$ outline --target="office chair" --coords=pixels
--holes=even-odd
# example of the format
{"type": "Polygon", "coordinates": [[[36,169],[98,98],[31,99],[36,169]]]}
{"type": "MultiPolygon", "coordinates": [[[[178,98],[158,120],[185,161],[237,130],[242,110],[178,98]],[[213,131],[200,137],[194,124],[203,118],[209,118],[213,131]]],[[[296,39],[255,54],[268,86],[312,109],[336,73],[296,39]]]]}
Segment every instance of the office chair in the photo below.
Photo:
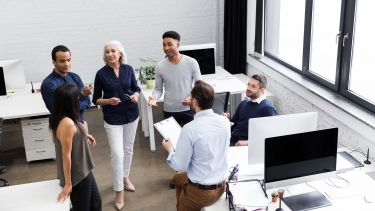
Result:
{"type": "Polygon", "coordinates": [[[222,114],[223,112],[227,112],[228,110],[229,100],[230,92],[225,92],[223,93],[219,93],[215,94],[215,99],[213,107],[214,112],[218,114],[222,114]]]}
{"type": "Polygon", "coordinates": [[[0,151],[2,147],[2,129],[3,119],[4,118],[0,117],[0,151]]]}
{"type": "MultiPolygon", "coordinates": [[[[9,180],[8,182],[6,179],[2,178],[0,178],[0,181],[4,184],[0,184],[0,186],[5,186],[3,187],[7,186],[10,186],[9,180]]],[[[6,171],[6,167],[4,166],[0,166],[0,174],[4,174],[6,171]]]]}
{"type": "MultiPolygon", "coordinates": [[[[1,145],[2,132],[2,128],[3,118],[0,118],[0,143],[1,145]]],[[[0,178],[0,181],[4,183],[3,184],[2,186],[8,186],[11,184],[8,181],[2,178],[0,178]]],[[[6,167],[4,166],[0,166],[0,174],[4,174],[6,171],[6,167]]]]}

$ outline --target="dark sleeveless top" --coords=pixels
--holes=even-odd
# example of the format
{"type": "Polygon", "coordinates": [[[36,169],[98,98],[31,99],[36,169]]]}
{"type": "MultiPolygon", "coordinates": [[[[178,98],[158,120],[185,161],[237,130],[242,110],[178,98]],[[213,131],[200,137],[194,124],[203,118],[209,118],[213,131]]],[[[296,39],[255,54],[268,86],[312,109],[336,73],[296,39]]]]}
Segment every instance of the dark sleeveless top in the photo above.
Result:
{"type": "MultiPolygon", "coordinates": [[[[94,165],[88,141],[85,138],[84,134],[82,134],[77,124],[76,126],[77,130],[78,131],[74,134],[72,143],[71,162],[71,178],[72,186],[76,185],[86,177],[94,167],[94,165]]],[[[56,158],[57,166],[57,177],[60,181],[60,185],[62,188],[65,184],[65,180],[63,168],[62,149],[60,140],[56,136],[55,143],[56,158]]]]}

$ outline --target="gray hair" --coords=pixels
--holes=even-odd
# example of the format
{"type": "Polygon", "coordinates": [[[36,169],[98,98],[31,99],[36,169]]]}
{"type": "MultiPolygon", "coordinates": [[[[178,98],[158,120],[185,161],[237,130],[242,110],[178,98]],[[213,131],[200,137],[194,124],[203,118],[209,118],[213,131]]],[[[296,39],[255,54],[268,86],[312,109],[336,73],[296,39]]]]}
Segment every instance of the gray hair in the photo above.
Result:
{"type": "Polygon", "coordinates": [[[126,53],[124,49],[124,47],[120,42],[116,40],[113,40],[109,42],[104,46],[103,55],[103,59],[106,65],[107,63],[108,65],[108,61],[106,57],[106,50],[109,45],[114,45],[116,49],[120,52],[120,57],[119,62],[123,64],[127,64],[127,57],[126,53]]]}

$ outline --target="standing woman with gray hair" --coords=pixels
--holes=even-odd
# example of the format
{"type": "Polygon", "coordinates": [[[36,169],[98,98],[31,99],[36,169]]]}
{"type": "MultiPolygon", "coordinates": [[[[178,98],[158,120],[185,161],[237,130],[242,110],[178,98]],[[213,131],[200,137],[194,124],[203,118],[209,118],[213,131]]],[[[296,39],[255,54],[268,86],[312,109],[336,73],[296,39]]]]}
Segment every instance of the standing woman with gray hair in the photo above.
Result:
{"type": "Polygon", "coordinates": [[[139,112],[137,103],[140,91],[135,76],[132,66],[126,64],[127,60],[123,45],[118,41],[111,41],[104,46],[104,53],[103,58],[106,65],[96,72],[94,86],[93,103],[102,106],[104,121],[104,126],[108,139],[111,152],[111,162],[113,182],[113,188],[116,193],[115,206],[118,210],[122,209],[124,205],[124,189],[128,191],[135,191],[134,186],[129,178],[129,174],[132,158],[134,141],[138,122],[139,112]]]}

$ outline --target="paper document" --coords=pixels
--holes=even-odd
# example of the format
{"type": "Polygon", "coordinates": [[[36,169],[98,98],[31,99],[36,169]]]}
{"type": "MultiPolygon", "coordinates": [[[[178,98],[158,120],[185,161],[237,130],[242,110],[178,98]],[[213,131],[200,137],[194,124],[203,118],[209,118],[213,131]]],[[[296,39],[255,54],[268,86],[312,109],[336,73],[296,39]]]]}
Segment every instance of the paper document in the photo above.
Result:
{"type": "Polygon", "coordinates": [[[181,127],[173,117],[170,117],[166,119],[154,124],[155,127],[163,137],[164,139],[168,139],[171,143],[174,149],[176,149],[176,147],[180,133],[181,133],[181,127]]]}
{"type": "Polygon", "coordinates": [[[233,202],[236,206],[243,207],[265,207],[268,205],[269,201],[265,196],[265,195],[259,182],[255,181],[251,181],[253,182],[247,182],[229,183],[229,189],[232,193],[233,197],[233,202]]]}

